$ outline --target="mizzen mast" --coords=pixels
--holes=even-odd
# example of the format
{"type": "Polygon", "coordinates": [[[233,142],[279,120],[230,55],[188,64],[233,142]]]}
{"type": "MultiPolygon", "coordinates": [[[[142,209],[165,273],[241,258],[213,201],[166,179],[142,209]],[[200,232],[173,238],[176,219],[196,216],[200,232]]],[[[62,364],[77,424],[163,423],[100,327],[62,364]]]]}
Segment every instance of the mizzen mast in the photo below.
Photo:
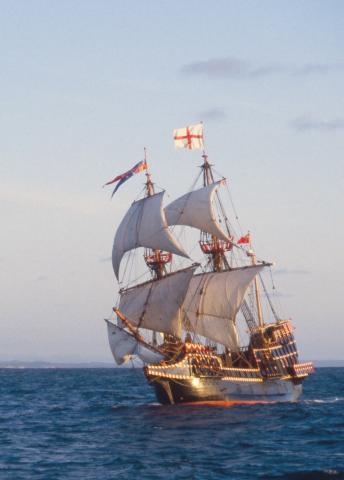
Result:
{"type": "MultiPolygon", "coordinates": [[[[257,310],[258,324],[261,329],[264,327],[264,321],[262,312],[262,308],[260,298],[260,291],[257,277],[256,275],[254,279],[254,283],[255,297],[257,310]]],[[[253,266],[257,265],[257,262],[256,255],[252,247],[250,233],[248,233],[250,245],[249,251],[248,249],[247,254],[251,259],[251,262],[253,266]]]]}

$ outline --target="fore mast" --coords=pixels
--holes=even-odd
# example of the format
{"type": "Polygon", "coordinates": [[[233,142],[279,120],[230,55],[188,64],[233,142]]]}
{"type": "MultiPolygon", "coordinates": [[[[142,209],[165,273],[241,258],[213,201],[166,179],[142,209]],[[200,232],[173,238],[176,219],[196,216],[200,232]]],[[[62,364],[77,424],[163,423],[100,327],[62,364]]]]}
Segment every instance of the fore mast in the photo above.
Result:
{"type": "MultiPolygon", "coordinates": [[[[146,264],[151,272],[154,279],[161,279],[166,273],[166,265],[172,261],[172,254],[169,252],[163,252],[162,250],[156,249],[152,250],[147,248],[144,253],[144,257],[146,264]]],[[[146,181],[145,185],[146,189],[146,197],[150,197],[155,194],[154,183],[152,182],[151,175],[148,168],[146,147],[144,149],[144,158],[146,165],[146,181]]]]}
{"type": "MultiPolygon", "coordinates": [[[[164,252],[158,249],[152,249],[146,248],[144,252],[144,260],[152,275],[153,279],[160,279],[165,276],[167,272],[166,267],[168,263],[171,263],[172,259],[172,253],[168,252],[164,252]]],[[[146,181],[145,185],[146,189],[146,197],[152,197],[155,193],[154,184],[151,178],[151,174],[149,171],[147,160],[147,152],[145,146],[144,151],[144,159],[146,166],[146,181]]],[[[157,346],[157,332],[153,330],[152,335],[152,342],[153,346],[157,346]]],[[[173,341],[173,335],[163,334],[164,342],[169,342],[173,341]]]]}

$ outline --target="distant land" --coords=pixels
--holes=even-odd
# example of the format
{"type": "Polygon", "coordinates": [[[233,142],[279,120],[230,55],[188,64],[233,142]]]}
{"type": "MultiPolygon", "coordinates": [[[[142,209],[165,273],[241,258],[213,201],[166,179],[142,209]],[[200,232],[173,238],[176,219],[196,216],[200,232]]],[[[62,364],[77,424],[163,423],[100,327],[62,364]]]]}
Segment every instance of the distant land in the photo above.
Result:
{"type": "MultiPolygon", "coordinates": [[[[69,362],[60,362],[38,361],[0,361],[0,368],[15,368],[19,369],[26,368],[43,368],[48,369],[69,368],[73,369],[78,368],[118,368],[114,362],[81,362],[77,363],[69,362]]],[[[317,368],[330,367],[344,367],[344,360],[315,360],[314,363],[317,368]]],[[[132,367],[132,363],[127,363],[124,368],[132,367]]],[[[139,367],[139,365],[135,365],[135,367],[139,367]]]]}
{"type": "Polygon", "coordinates": [[[116,364],[109,362],[80,362],[76,363],[72,362],[59,362],[37,361],[0,361],[0,368],[44,368],[48,369],[61,368],[116,368],[116,364]]]}

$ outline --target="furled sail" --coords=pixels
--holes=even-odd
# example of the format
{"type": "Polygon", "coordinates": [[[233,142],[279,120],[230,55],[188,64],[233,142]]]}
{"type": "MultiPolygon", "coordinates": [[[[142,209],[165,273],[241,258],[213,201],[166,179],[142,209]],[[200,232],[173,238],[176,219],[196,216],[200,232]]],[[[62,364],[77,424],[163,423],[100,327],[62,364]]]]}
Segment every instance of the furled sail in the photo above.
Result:
{"type": "Polygon", "coordinates": [[[113,267],[116,277],[118,278],[121,259],[126,252],[137,247],[143,247],[162,250],[180,255],[189,258],[181,245],[173,236],[169,230],[166,220],[164,211],[162,207],[162,203],[164,192],[161,192],[142,199],[133,203],[124,217],[116,233],[114,241],[112,256],[113,267]]]}
{"type": "Polygon", "coordinates": [[[150,281],[120,292],[121,296],[119,306],[119,310],[129,319],[131,324],[160,332],[181,336],[181,327],[180,308],[183,304],[188,288],[196,266],[175,272],[158,280],[150,281]]]}
{"type": "Polygon", "coordinates": [[[230,240],[229,236],[224,231],[216,219],[216,216],[214,208],[214,196],[221,183],[221,181],[206,186],[186,194],[180,197],[165,207],[165,214],[168,225],[184,225],[191,226],[215,236],[220,239],[227,241],[230,240]]]}
{"type": "Polygon", "coordinates": [[[108,321],[107,320],[108,338],[112,354],[117,364],[120,365],[128,361],[133,355],[137,355],[144,363],[159,363],[164,357],[162,354],[141,343],[132,335],[123,329],[108,321]]]}
{"type": "Polygon", "coordinates": [[[238,311],[244,298],[247,289],[254,276],[265,267],[260,265],[258,266],[246,267],[220,272],[204,273],[196,275],[191,280],[182,310],[184,326],[189,330],[222,344],[234,351],[238,349],[238,337],[235,320],[238,311]]]}

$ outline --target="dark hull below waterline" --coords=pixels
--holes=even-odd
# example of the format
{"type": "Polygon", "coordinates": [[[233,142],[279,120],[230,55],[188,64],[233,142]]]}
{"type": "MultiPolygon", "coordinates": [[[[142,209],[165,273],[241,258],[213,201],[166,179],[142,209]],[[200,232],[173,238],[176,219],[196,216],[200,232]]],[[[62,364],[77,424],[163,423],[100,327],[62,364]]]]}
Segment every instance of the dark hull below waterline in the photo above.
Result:
{"type": "Polygon", "coordinates": [[[269,380],[259,383],[246,383],[220,379],[195,377],[189,380],[177,380],[158,377],[152,377],[147,379],[155,391],[158,402],[164,405],[170,404],[191,403],[258,403],[296,401],[300,396],[302,392],[302,384],[296,384],[289,380],[281,380],[279,379],[269,380]]]}

